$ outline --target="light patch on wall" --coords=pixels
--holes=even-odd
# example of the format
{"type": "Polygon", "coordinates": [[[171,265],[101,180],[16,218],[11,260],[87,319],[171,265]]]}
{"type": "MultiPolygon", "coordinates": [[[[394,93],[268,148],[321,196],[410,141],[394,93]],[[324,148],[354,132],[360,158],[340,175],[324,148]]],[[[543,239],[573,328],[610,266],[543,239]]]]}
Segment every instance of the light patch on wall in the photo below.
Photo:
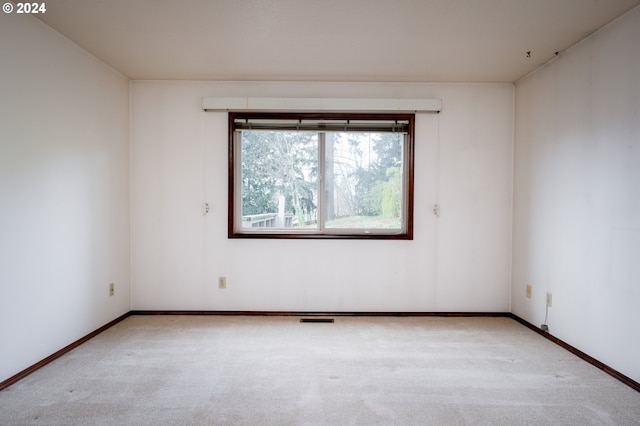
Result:
{"type": "Polygon", "coordinates": [[[487,179],[487,170],[490,170],[488,157],[486,153],[479,149],[469,149],[459,154],[459,169],[462,183],[469,188],[474,188],[482,187],[485,183],[487,179]]]}
{"type": "Polygon", "coordinates": [[[611,264],[611,281],[613,289],[621,292],[625,295],[633,297],[640,297],[640,262],[637,261],[640,254],[640,230],[636,229],[620,228],[612,231],[611,264]]]}

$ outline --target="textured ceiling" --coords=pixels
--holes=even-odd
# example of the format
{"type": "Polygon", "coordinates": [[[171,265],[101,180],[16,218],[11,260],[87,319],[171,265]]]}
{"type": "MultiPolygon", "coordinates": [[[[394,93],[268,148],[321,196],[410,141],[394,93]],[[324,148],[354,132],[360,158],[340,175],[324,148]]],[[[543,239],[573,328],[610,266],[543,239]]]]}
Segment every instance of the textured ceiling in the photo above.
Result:
{"type": "Polygon", "coordinates": [[[514,82],[595,31],[640,4],[640,0],[47,0],[47,12],[40,19],[131,79],[314,81],[445,82],[514,82]]]}

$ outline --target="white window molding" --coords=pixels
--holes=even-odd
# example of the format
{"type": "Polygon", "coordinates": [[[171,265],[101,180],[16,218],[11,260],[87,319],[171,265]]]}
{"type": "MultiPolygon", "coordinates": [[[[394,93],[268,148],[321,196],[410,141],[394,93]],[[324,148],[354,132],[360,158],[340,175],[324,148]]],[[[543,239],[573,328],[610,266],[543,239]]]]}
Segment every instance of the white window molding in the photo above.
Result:
{"type": "Polygon", "coordinates": [[[336,112],[381,112],[396,113],[400,112],[415,113],[431,112],[436,114],[442,110],[442,99],[395,99],[373,98],[262,98],[240,97],[207,97],[202,99],[202,110],[207,111],[269,111],[276,112],[280,111],[293,112],[318,111],[323,112],[331,111],[336,112]]]}

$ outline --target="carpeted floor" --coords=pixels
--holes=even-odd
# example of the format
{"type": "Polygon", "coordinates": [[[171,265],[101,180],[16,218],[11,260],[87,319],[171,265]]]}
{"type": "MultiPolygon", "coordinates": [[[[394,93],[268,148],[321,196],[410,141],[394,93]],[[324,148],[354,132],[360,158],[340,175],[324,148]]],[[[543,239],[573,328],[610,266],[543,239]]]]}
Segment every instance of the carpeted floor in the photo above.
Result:
{"type": "Polygon", "coordinates": [[[509,318],[369,317],[336,317],[334,324],[302,324],[297,317],[211,316],[132,316],[0,393],[0,425],[529,425],[640,425],[640,393],[625,385],[509,318]]]}

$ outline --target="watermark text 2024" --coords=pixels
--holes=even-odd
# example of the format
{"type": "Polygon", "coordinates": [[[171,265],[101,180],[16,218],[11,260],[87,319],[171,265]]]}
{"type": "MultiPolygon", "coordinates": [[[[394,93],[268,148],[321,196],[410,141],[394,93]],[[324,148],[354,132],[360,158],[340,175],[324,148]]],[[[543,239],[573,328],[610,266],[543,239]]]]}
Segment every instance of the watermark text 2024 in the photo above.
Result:
{"type": "Polygon", "coordinates": [[[35,2],[27,3],[14,3],[7,2],[3,4],[2,9],[7,14],[15,12],[17,14],[42,14],[46,13],[46,3],[39,3],[35,2]]]}

